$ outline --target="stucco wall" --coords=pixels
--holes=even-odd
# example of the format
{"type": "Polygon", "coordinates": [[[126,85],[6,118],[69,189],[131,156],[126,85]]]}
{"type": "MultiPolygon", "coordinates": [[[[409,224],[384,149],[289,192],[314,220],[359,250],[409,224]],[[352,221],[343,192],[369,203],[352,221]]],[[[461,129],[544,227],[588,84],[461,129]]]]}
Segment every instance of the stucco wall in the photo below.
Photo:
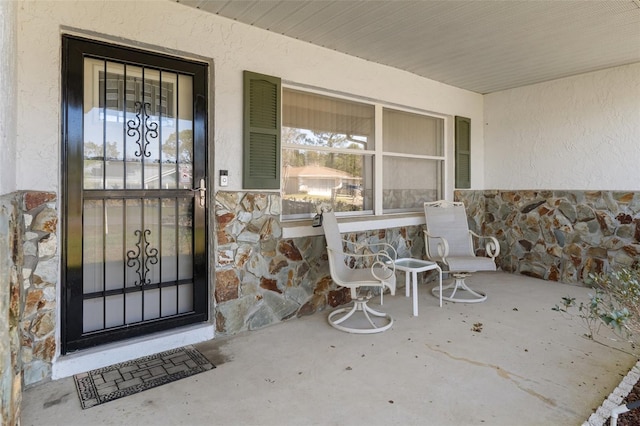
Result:
{"type": "Polygon", "coordinates": [[[149,48],[170,49],[213,61],[211,88],[213,104],[209,111],[213,114],[212,136],[215,146],[215,163],[210,170],[213,177],[220,168],[229,170],[229,185],[225,190],[241,190],[242,138],[242,69],[281,77],[284,81],[309,85],[446,114],[471,117],[475,157],[473,161],[474,186],[483,187],[482,161],[483,144],[482,125],[482,96],[387,67],[338,53],[242,24],[169,1],[131,2],[38,1],[20,3],[19,20],[21,24],[18,42],[19,91],[18,126],[20,138],[18,146],[18,188],[58,191],[59,154],[60,40],[61,30],[76,29],[98,33],[116,41],[123,39],[149,48]],[[34,169],[40,170],[37,175],[23,172],[34,169]]]}
{"type": "Polygon", "coordinates": [[[16,26],[17,8],[15,2],[0,2],[0,58],[4,58],[0,63],[0,103],[0,148],[0,195],[13,192],[16,188],[16,170],[15,166],[16,134],[16,91],[17,87],[16,62],[12,60],[6,60],[6,58],[15,58],[17,47],[16,26]]]}
{"type": "Polygon", "coordinates": [[[504,189],[640,190],[640,82],[640,64],[633,64],[491,94],[485,96],[485,188],[504,189]]]}

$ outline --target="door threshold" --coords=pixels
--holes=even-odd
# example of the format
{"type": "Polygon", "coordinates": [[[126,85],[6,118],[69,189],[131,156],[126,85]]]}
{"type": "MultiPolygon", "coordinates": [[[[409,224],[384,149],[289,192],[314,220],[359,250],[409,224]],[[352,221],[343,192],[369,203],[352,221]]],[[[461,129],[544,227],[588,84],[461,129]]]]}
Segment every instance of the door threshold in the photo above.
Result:
{"type": "Polygon", "coordinates": [[[55,380],[122,362],[188,345],[214,339],[214,328],[212,324],[206,323],[187,326],[154,334],[99,346],[59,356],[54,360],[52,368],[52,379],[55,380]]]}

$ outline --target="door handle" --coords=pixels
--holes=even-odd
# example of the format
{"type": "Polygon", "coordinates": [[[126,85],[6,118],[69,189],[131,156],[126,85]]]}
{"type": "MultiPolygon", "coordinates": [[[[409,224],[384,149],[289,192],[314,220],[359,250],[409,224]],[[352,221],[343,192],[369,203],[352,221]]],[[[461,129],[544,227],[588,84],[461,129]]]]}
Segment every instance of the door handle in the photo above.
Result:
{"type": "Polygon", "coordinates": [[[191,191],[199,191],[200,199],[200,206],[203,207],[205,206],[206,194],[206,183],[204,178],[201,178],[199,184],[201,185],[197,188],[195,188],[191,191]]]}

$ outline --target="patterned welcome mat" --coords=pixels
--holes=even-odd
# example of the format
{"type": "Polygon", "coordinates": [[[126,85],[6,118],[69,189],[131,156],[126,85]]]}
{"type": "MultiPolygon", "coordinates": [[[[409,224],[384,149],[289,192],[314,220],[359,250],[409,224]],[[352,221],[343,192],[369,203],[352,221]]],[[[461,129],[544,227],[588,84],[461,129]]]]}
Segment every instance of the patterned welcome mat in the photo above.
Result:
{"type": "Polygon", "coordinates": [[[83,410],[88,408],[190,376],[215,368],[201,353],[191,346],[188,346],[148,356],[79,374],[74,376],[76,386],[83,410]]]}

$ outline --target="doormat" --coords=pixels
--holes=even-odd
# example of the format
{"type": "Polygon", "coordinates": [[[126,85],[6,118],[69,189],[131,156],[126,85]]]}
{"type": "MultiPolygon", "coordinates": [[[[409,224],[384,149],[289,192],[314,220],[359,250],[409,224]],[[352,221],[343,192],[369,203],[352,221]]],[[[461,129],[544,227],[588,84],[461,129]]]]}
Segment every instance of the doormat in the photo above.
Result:
{"type": "Polygon", "coordinates": [[[82,408],[85,409],[187,377],[215,368],[201,353],[191,346],[171,350],[83,373],[74,376],[75,382],[82,408]]]}

